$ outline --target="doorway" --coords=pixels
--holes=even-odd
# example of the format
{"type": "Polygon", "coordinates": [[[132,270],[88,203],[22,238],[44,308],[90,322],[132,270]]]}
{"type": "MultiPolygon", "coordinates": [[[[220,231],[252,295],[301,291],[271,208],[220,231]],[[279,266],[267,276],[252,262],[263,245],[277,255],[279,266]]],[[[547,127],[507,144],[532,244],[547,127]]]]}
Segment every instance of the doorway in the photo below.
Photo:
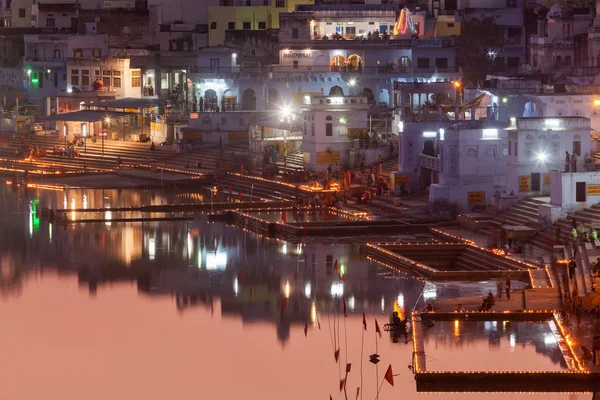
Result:
{"type": "Polygon", "coordinates": [[[541,191],[541,173],[532,173],[531,176],[531,191],[541,191]]]}
{"type": "Polygon", "coordinates": [[[576,202],[585,202],[586,200],[586,182],[576,182],[576,202]]]}
{"type": "Polygon", "coordinates": [[[581,142],[580,140],[577,140],[573,141],[573,154],[577,154],[578,157],[581,157],[581,142]]]}

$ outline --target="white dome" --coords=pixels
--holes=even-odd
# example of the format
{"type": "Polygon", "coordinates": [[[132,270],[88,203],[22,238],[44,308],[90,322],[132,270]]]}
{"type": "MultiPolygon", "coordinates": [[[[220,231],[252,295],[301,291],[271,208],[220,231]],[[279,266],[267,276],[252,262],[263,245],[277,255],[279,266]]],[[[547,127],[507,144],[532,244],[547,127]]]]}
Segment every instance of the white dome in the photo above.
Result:
{"type": "Polygon", "coordinates": [[[562,9],[558,4],[554,4],[550,9],[547,14],[547,19],[561,17],[562,13],[562,9]]]}

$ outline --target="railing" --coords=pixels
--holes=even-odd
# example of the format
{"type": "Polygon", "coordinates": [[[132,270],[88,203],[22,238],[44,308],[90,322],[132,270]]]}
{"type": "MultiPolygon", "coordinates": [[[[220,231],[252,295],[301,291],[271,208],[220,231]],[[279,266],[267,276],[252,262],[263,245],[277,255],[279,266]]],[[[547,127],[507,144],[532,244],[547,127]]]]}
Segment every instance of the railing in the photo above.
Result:
{"type": "Polygon", "coordinates": [[[428,67],[430,68],[421,68],[414,66],[401,67],[390,65],[358,67],[302,66],[295,67],[293,66],[250,66],[228,67],[191,67],[191,73],[223,75],[230,74],[257,74],[280,73],[320,73],[335,72],[353,74],[399,74],[424,73],[454,73],[459,72],[458,67],[452,66],[444,68],[428,67]]]}
{"type": "Polygon", "coordinates": [[[436,171],[440,172],[440,160],[438,157],[434,157],[423,154],[419,154],[419,165],[422,167],[436,171]]]}

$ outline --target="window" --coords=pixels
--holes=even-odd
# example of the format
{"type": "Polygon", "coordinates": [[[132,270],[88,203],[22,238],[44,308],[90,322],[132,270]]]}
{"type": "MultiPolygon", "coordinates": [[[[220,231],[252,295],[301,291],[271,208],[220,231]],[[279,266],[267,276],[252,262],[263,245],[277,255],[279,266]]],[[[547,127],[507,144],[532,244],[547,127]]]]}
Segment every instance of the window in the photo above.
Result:
{"type": "Polygon", "coordinates": [[[429,68],[430,64],[430,62],[429,58],[418,58],[418,68],[422,69],[426,69],[429,68]]]}
{"type": "Polygon", "coordinates": [[[102,81],[105,87],[107,87],[111,86],[111,71],[109,71],[103,70],[103,72],[102,81]]]}
{"type": "Polygon", "coordinates": [[[517,0],[506,0],[506,8],[517,8],[517,0]]]}
{"type": "Polygon", "coordinates": [[[186,41],[182,43],[183,47],[183,51],[187,51],[188,49],[188,42],[186,41]]]}
{"type": "Polygon", "coordinates": [[[82,70],[81,73],[82,76],[81,81],[81,85],[84,86],[88,86],[90,85],[90,81],[89,70],[82,70]]]}
{"type": "Polygon", "coordinates": [[[71,85],[74,86],[78,86],[79,84],[79,70],[75,69],[71,70],[71,85]]]}
{"type": "Polygon", "coordinates": [[[212,30],[216,30],[217,28],[217,22],[213,22],[215,21],[211,22],[211,24],[210,29],[212,30]]]}
{"type": "Polygon", "coordinates": [[[533,142],[526,142],[525,145],[525,153],[526,157],[534,157],[533,146],[533,142]]]}
{"type": "Polygon", "coordinates": [[[25,18],[26,16],[26,10],[24,8],[20,8],[19,11],[19,18],[25,18]]]}
{"type": "Polygon", "coordinates": [[[76,30],[78,25],[78,21],[77,17],[71,17],[71,29],[76,30]]]}
{"type": "Polygon", "coordinates": [[[251,22],[243,22],[243,29],[246,30],[250,30],[251,28],[251,22]]]}
{"type": "Polygon", "coordinates": [[[572,62],[571,56],[570,55],[566,55],[568,56],[565,56],[564,65],[567,66],[571,66],[572,62]]]}
{"type": "Polygon", "coordinates": [[[414,26],[415,32],[417,35],[420,34],[420,24],[421,23],[418,22],[414,23],[414,26]]]}
{"type": "Polygon", "coordinates": [[[298,60],[294,60],[293,63],[293,67],[294,69],[298,69],[299,63],[299,61],[298,60]]]}
{"type": "Polygon", "coordinates": [[[472,147],[470,148],[468,148],[466,152],[467,157],[473,158],[477,158],[478,154],[477,149],[472,147]]]}
{"type": "Polygon", "coordinates": [[[511,27],[507,28],[507,36],[510,37],[521,37],[522,35],[522,29],[519,27],[511,27]]]}
{"type": "Polygon", "coordinates": [[[326,119],[326,136],[332,136],[333,134],[333,129],[332,118],[331,116],[327,116],[326,119]]]}
{"type": "Polygon", "coordinates": [[[258,29],[264,29],[262,30],[266,29],[266,22],[262,21],[264,22],[259,21],[258,24],[258,29]]]}
{"type": "Polygon", "coordinates": [[[132,82],[131,86],[134,87],[141,87],[141,72],[140,70],[136,70],[131,72],[132,78],[132,82]]]}
{"type": "Polygon", "coordinates": [[[46,18],[46,27],[55,27],[55,18],[51,17],[47,17],[49,18],[46,18]]]}
{"type": "Polygon", "coordinates": [[[515,157],[518,157],[518,143],[519,142],[515,141],[514,146],[514,153],[515,157]]]}
{"type": "Polygon", "coordinates": [[[400,59],[400,64],[402,68],[406,68],[410,67],[410,58],[407,56],[402,56],[400,59]]]}
{"type": "Polygon", "coordinates": [[[113,87],[117,88],[121,88],[121,78],[119,77],[113,77],[113,87]]]}
{"type": "Polygon", "coordinates": [[[269,6],[269,0],[263,0],[263,6],[269,6]]]}
{"type": "Polygon", "coordinates": [[[508,143],[508,154],[509,156],[512,155],[512,141],[509,140],[508,143]]]}
{"type": "Polygon", "coordinates": [[[560,141],[552,141],[551,146],[551,155],[554,156],[560,156],[560,141]]]}
{"type": "Polygon", "coordinates": [[[316,123],[312,122],[311,127],[311,136],[315,136],[315,124],[316,123]]]}
{"type": "Polygon", "coordinates": [[[507,66],[510,68],[518,68],[520,63],[520,61],[518,57],[508,57],[507,60],[507,66]]]}
{"type": "Polygon", "coordinates": [[[350,26],[348,26],[344,29],[346,29],[346,34],[353,35],[356,33],[356,27],[350,26]]]}
{"type": "Polygon", "coordinates": [[[92,56],[95,57],[101,57],[101,49],[95,48],[93,49],[92,50],[92,56]]]}
{"type": "Polygon", "coordinates": [[[450,28],[454,28],[455,24],[453,23],[447,23],[447,27],[450,28]]]}
{"type": "Polygon", "coordinates": [[[60,59],[61,57],[61,53],[60,49],[54,49],[54,51],[53,58],[56,59],[60,59]]]}
{"type": "Polygon", "coordinates": [[[285,6],[285,0],[276,0],[275,5],[278,8],[284,8],[285,6]]]}
{"type": "Polygon", "coordinates": [[[437,68],[447,69],[448,67],[448,65],[447,58],[437,58],[436,57],[435,62],[437,68]]]}
{"type": "Polygon", "coordinates": [[[292,38],[294,39],[298,39],[299,35],[299,33],[298,28],[292,28],[292,38]]]}
{"type": "Polygon", "coordinates": [[[95,70],[94,72],[94,76],[99,77],[100,75],[100,70],[95,70]]]}
{"type": "Polygon", "coordinates": [[[229,22],[228,25],[228,30],[235,30],[235,22],[229,22]]]}

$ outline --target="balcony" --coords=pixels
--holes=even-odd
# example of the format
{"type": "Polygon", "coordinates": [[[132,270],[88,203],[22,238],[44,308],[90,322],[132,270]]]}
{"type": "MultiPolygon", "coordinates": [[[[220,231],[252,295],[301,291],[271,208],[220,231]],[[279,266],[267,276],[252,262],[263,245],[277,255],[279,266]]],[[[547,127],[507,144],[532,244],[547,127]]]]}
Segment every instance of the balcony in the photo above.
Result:
{"type": "Polygon", "coordinates": [[[389,75],[407,74],[420,73],[456,73],[460,70],[454,66],[450,66],[446,68],[418,68],[414,66],[401,67],[392,65],[368,66],[360,68],[328,66],[293,66],[277,65],[275,66],[250,66],[228,67],[192,67],[190,72],[207,76],[212,76],[216,77],[241,74],[251,75],[284,74],[296,73],[301,74],[337,72],[344,74],[389,75]]]}
{"type": "Polygon", "coordinates": [[[425,168],[439,172],[440,170],[440,161],[439,157],[434,157],[423,154],[419,154],[419,165],[424,168],[425,168]]]}

